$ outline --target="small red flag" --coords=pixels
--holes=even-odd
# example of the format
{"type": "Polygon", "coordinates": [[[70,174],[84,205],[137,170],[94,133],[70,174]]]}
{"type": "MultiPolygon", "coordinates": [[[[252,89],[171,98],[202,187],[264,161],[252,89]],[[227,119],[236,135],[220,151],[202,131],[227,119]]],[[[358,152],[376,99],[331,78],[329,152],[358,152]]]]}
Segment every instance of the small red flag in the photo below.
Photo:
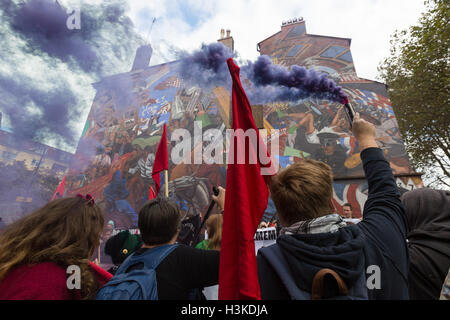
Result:
{"type": "Polygon", "coordinates": [[[52,201],[56,199],[61,198],[64,196],[65,186],[65,177],[66,179],[65,175],[62,180],[56,189],[55,192],[52,197],[50,201],[52,201]]]}
{"type": "Polygon", "coordinates": [[[153,186],[149,186],[149,196],[148,200],[152,200],[152,199],[156,198],[156,195],[152,187],[153,186]]]}
{"type": "Polygon", "coordinates": [[[168,170],[168,158],[167,141],[166,124],[164,124],[162,136],[156,153],[152,173],[152,177],[155,182],[156,195],[160,192],[160,172],[165,171],[163,170],[168,170]]]}
{"type": "Polygon", "coordinates": [[[229,70],[233,81],[232,92],[232,109],[233,129],[236,135],[237,130],[241,129],[245,132],[254,129],[257,141],[257,145],[251,143],[245,144],[245,137],[237,138],[230,150],[235,154],[240,151],[245,153],[245,162],[241,164],[235,160],[232,164],[230,158],[227,170],[225,208],[224,210],[219,273],[219,300],[253,299],[259,301],[260,295],[254,241],[254,234],[267,206],[269,192],[264,178],[261,174],[261,164],[257,154],[268,154],[254,121],[250,104],[239,79],[240,69],[231,58],[227,60],[229,70]],[[249,161],[252,156],[256,156],[257,161],[249,161]]]}

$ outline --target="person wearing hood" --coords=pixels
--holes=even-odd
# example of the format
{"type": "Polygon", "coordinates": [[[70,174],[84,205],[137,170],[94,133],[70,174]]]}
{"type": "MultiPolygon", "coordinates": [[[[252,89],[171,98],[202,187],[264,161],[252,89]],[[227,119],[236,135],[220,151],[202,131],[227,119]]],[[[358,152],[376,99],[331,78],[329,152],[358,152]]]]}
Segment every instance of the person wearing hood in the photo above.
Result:
{"type": "Polygon", "coordinates": [[[129,230],[124,230],[108,239],[106,243],[104,248],[104,252],[109,256],[110,256],[114,265],[107,271],[114,275],[126,258],[141,247],[143,243],[140,235],[135,234],[131,234],[129,230]]]}
{"type": "Polygon", "coordinates": [[[295,163],[272,177],[269,187],[272,199],[274,201],[282,228],[276,244],[259,250],[257,259],[261,298],[270,300],[285,299],[348,298],[357,299],[408,299],[408,251],[406,242],[407,224],[405,213],[392,171],[381,150],[375,141],[375,127],[356,114],[352,129],[353,133],[359,144],[363,166],[369,187],[369,194],[364,208],[363,219],[359,224],[347,226],[340,215],[336,213],[332,204],[333,192],[333,177],[331,168],[323,162],[312,160],[305,160],[295,163]],[[327,272],[335,277],[335,282],[328,276],[322,276],[327,272]]]}
{"type": "Polygon", "coordinates": [[[406,210],[406,214],[409,230],[407,237],[410,259],[409,274],[408,278],[409,282],[409,296],[411,300],[435,300],[439,299],[443,283],[450,267],[450,191],[438,190],[424,188],[410,191],[403,194],[401,198],[406,210]]]}

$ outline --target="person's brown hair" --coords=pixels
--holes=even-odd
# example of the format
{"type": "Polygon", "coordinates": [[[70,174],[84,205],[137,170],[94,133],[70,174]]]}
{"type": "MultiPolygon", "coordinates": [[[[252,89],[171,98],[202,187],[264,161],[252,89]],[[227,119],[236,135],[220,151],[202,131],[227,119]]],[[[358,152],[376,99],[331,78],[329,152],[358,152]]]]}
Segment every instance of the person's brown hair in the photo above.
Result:
{"type": "Polygon", "coordinates": [[[83,299],[95,299],[98,287],[98,283],[88,261],[92,256],[96,247],[100,246],[100,239],[104,224],[104,214],[98,206],[81,197],[72,198],[63,198],[52,201],[29,215],[8,226],[0,236],[0,282],[15,266],[48,262],[53,262],[66,269],[70,265],[78,265],[81,270],[81,295],[83,299]]]}
{"type": "Polygon", "coordinates": [[[348,207],[352,210],[353,209],[351,204],[350,203],[346,203],[342,206],[344,207],[348,207]]]}
{"type": "Polygon", "coordinates": [[[147,202],[140,210],[138,220],[138,227],[139,227],[143,242],[147,245],[160,245],[169,242],[181,228],[181,218],[178,206],[174,201],[163,198],[157,198],[147,202]]]}
{"type": "Polygon", "coordinates": [[[208,218],[206,222],[206,226],[208,234],[208,239],[209,239],[207,247],[207,249],[214,250],[220,250],[221,246],[222,232],[223,219],[223,215],[221,214],[213,214],[208,218]]]}
{"type": "Polygon", "coordinates": [[[326,164],[322,162],[313,160],[303,160],[293,164],[287,168],[281,171],[271,179],[271,183],[269,184],[270,194],[279,215],[280,220],[289,226],[299,221],[304,221],[316,218],[331,213],[334,209],[331,201],[333,194],[332,180],[333,181],[331,168],[326,164]]]}

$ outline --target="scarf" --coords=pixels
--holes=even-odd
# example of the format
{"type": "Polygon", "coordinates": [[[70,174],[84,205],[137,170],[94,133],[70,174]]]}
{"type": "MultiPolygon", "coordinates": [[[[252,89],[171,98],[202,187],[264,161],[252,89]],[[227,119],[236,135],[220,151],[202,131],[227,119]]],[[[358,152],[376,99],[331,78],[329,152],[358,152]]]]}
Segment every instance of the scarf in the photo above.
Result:
{"type": "Polygon", "coordinates": [[[337,231],[341,228],[347,226],[346,222],[343,219],[339,214],[329,214],[317,218],[305,221],[300,221],[288,227],[282,228],[280,232],[282,235],[301,234],[332,233],[337,231]]]}

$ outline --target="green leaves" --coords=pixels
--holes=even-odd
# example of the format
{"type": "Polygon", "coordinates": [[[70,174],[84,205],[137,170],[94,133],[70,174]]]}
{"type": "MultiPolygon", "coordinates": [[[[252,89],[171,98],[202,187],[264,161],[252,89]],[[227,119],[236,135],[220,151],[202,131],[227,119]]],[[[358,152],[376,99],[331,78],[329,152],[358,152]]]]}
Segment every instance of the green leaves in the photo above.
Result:
{"type": "MultiPolygon", "coordinates": [[[[418,25],[410,27],[409,30],[397,31],[391,36],[391,49],[390,56],[381,63],[378,69],[381,77],[387,85],[391,101],[395,110],[399,126],[414,164],[420,169],[427,171],[436,167],[450,180],[450,67],[450,1],[436,0],[429,0],[425,2],[427,6],[427,12],[423,13],[418,25]]],[[[438,186],[449,185],[446,181],[441,181],[438,186]]]]}

